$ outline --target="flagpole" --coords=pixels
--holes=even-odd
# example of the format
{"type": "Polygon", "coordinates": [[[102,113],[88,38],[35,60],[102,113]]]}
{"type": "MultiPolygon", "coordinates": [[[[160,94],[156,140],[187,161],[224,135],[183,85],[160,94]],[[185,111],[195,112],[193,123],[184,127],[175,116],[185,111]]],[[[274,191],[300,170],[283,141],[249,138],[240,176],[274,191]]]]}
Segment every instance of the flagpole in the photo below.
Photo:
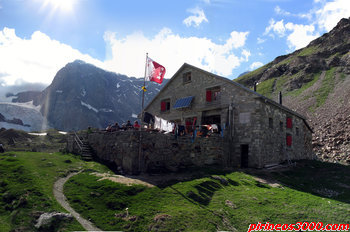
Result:
{"type": "Polygon", "coordinates": [[[144,74],[144,81],[142,89],[142,101],[141,118],[140,122],[139,137],[139,172],[141,173],[143,170],[142,159],[143,161],[142,146],[142,133],[141,133],[143,125],[144,115],[144,97],[146,89],[145,87],[146,81],[147,69],[148,53],[146,53],[145,71],[144,74]]]}
{"type": "Polygon", "coordinates": [[[146,53],[145,71],[144,74],[144,80],[142,95],[142,104],[141,119],[141,127],[139,128],[143,128],[142,127],[144,116],[144,99],[146,87],[146,85],[145,87],[146,83],[145,80],[146,82],[147,69],[148,53],[146,53]]]}

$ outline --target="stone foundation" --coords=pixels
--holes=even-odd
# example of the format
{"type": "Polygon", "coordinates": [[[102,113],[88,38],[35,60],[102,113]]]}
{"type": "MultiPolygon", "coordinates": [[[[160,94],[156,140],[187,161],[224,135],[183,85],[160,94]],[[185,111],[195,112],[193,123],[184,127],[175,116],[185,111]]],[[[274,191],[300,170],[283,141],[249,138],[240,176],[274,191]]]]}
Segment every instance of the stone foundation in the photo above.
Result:
{"type": "MultiPolygon", "coordinates": [[[[227,161],[228,151],[224,149],[224,139],[217,134],[213,135],[208,138],[197,137],[193,140],[191,136],[183,136],[175,138],[174,134],[164,134],[155,132],[123,131],[115,132],[96,132],[88,134],[78,134],[82,139],[89,142],[95,159],[115,165],[119,169],[128,174],[137,174],[141,172],[161,172],[178,171],[182,169],[193,168],[200,168],[210,166],[216,166],[223,167],[227,166],[227,161]],[[141,138],[141,147],[140,144],[140,136],[141,138]]],[[[79,148],[74,141],[74,135],[70,135],[67,146],[68,152],[79,154],[80,152],[79,148]]]]}

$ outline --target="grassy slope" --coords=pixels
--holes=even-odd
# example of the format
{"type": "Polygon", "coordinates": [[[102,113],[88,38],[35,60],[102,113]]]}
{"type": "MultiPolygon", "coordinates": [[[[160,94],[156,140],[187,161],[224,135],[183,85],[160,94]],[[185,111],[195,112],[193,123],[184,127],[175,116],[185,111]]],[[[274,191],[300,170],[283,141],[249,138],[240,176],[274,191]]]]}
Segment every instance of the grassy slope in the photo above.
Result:
{"type": "MultiPolygon", "coordinates": [[[[66,175],[68,171],[75,170],[82,168],[89,168],[93,163],[86,163],[78,159],[71,155],[63,155],[59,153],[50,154],[46,153],[24,152],[11,152],[0,155],[0,231],[8,231],[16,229],[20,229],[20,231],[35,231],[34,225],[36,222],[32,219],[39,216],[42,213],[55,211],[66,212],[55,200],[52,192],[54,182],[58,177],[66,175]]],[[[63,231],[76,230],[82,230],[81,225],[74,220],[72,222],[62,225],[59,230],[63,231]]],[[[96,164],[101,171],[101,166],[96,164]]]]}
{"type": "Polygon", "coordinates": [[[86,217],[91,219],[97,226],[105,230],[145,231],[149,229],[163,231],[204,231],[231,230],[246,231],[250,223],[264,222],[279,223],[295,223],[299,221],[321,221],[325,223],[350,223],[350,168],[345,166],[313,162],[299,163],[299,167],[289,171],[274,172],[270,173],[258,172],[251,174],[236,172],[220,175],[230,183],[226,185],[209,177],[200,178],[171,184],[162,188],[158,187],[150,188],[136,185],[132,186],[127,186],[106,180],[99,181],[87,171],[72,178],[65,186],[65,193],[74,208],[86,217]],[[265,176],[279,180],[283,184],[279,187],[274,187],[261,183],[254,179],[254,175],[265,176]],[[126,212],[125,208],[128,208],[129,218],[115,217],[115,214],[122,214],[126,212]],[[157,215],[170,215],[171,219],[155,220],[157,215]],[[133,220],[131,216],[136,216],[137,220],[133,220]]]}
{"type": "MultiPolygon", "coordinates": [[[[306,90],[315,84],[319,78],[322,70],[318,70],[320,71],[316,73],[308,73],[304,79],[308,80],[301,87],[301,88],[289,91],[287,86],[288,82],[296,78],[300,77],[301,73],[297,73],[291,76],[286,76],[274,77],[270,79],[260,82],[257,87],[257,92],[267,97],[272,98],[278,95],[279,91],[282,91],[284,95],[298,96],[306,90]]],[[[322,86],[318,90],[313,93],[313,95],[316,99],[316,105],[310,110],[313,111],[317,108],[322,106],[325,102],[337,83],[336,82],[335,71],[336,67],[333,67],[326,71],[326,77],[322,82],[322,86]]],[[[320,48],[316,46],[310,46],[303,49],[285,58],[285,59],[274,65],[276,67],[289,63],[294,59],[301,56],[308,56],[316,53],[320,51],[320,48]]],[[[268,63],[268,64],[262,67],[240,77],[234,80],[240,83],[244,83],[253,78],[260,75],[265,71],[272,66],[272,63],[268,63]]],[[[327,59],[330,59],[335,56],[341,57],[340,53],[337,53],[327,59]]],[[[340,80],[345,79],[345,75],[342,73],[340,80]]]]}

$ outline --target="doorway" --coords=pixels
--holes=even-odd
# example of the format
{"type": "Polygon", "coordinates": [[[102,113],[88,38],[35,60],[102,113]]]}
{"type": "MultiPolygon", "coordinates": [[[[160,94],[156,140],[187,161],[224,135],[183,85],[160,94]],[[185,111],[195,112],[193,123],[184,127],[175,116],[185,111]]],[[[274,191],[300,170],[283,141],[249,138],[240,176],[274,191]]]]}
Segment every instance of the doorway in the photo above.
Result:
{"type": "Polygon", "coordinates": [[[247,168],[248,166],[248,161],[249,145],[247,144],[242,144],[241,147],[241,168],[247,168]]]}

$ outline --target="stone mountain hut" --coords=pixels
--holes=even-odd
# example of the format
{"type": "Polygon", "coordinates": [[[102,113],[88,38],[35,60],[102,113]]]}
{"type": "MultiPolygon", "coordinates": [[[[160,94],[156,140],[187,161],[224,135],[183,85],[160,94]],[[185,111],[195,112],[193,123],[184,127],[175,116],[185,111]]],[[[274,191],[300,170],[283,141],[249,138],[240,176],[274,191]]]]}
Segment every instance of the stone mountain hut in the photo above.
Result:
{"type": "Polygon", "coordinates": [[[144,110],[148,113],[181,125],[193,125],[215,124],[219,125],[223,131],[224,145],[228,151],[227,166],[236,167],[251,167],[262,168],[286,161],[302,159],[310,159],[312,155],[312,131],[303,116],[282,105],[255,92],[235,82],[185,63],[181,67],[148,105],[144,110]]]}

